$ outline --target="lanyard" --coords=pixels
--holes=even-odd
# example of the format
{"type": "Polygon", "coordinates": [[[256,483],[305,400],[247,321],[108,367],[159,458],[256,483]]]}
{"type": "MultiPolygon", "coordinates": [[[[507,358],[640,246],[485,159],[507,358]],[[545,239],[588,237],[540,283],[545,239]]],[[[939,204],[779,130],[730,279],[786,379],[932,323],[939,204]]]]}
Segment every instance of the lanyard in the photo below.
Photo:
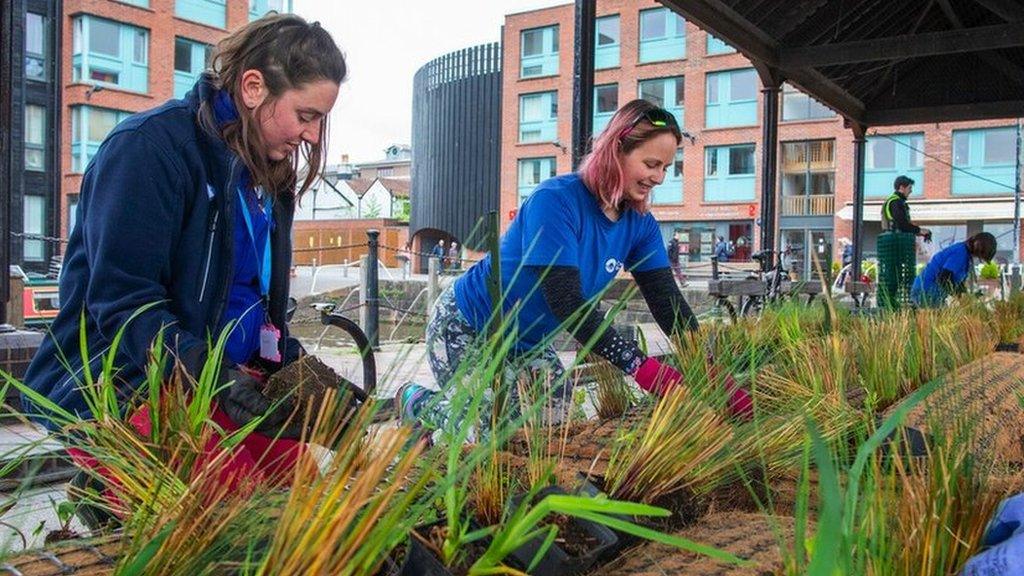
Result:
{"type": "Polygon", "coordinates": [[[266,245],[261,257],[260,253],[255,244],[255,235],[250,212],[241,187],[238,187],[237,191],[241,204],[241,210],[244,217],[250,239],[257,261],[257,269],[260,280],[261,295],[265,300],[269,295],[271,260],[270,220],[272,217],[271,208],[272,202],[268,195],[265,212],[268,222],[268,228],[266,238],[266,245]]]}

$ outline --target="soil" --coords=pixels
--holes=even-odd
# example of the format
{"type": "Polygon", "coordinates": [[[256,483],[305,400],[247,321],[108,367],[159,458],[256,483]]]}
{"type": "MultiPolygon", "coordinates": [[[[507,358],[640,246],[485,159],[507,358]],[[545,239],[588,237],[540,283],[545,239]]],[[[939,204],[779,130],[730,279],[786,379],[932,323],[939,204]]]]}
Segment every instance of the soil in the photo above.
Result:
{"type": "Polygon", "coordinates": [[[348,382],[314,355],[304,355],[298,360],[284,367],[269,378],[263,393],[272,400],[280,399],[293,392],[291,399],[296,409],[310,409],[310,423],[315,418],[323,402],[328,389],[341,389],[345,394],[338,393],[337,399],[348,403],[350,408],[354,408],[356,404],[355,398],[344,384],[348,382]]]}
{"type": "MultiPolygon", "coordinates": [[[[987,462],[996,456],[1001,462],[1024,463],[1024,415],[1018,395],[1024,396],[1024,355],[1010,352],[996,352],[973,362],[945,377],[943,386],[909,413],[904,424],[924,432],[955,425],[957,420],[948,418],[947,414],[961,414],[974,425],[972,451],[975,456],[987,462]]],[[[885,412],[886,417],[894,410],[895,406],[885,412]]]]}
{"type": "MultiPolygon", "coordinates": [[[[647,410],[642,407],[633,407],[622,418],[594,419],[570,423],[565,431],[564,448],[562,455],[562,465],[565,470],[603,474],[608,464],[614,440],[618,435],[641,426],[647,419],[647,410]]],[[[516,454],[524,456],[528,454],[526,440],[519,434],[509,444],[509,450],[516,454]]],[[[548,449],[553,453],[557,453],[562,442],[560,429],[548,449]]]]}
{"type": "MultiPolygon", "coordinates": [[[[490,542],[490,538],[485,538],[465,545],[462,548],[464,561],[459,564],[448,569],[453,576],[466,576],[473,563],[485,553],[490,542]]],[[[416,529],[417,535],[428,551],[433,552],[440,562],[440,550],[448,527],[443,523],[436,523],[428,526],[416,529]]]]}
{"type": "Polygon", "coordinates": [[[547,525],[553,523],[558,527],[558,535],[555,541],[567,555],[574,558],[584,556],[593,550],[599,544],[598,540],[571,518],[564,515],[558,514],[550,516],[542,525],[547,525]]]}
{"type": "MultiPolygon", "coordinates": [[[[648,504],[669,510],[670,515],[666,517],[639,517],[632,519],[635,523],[664,532],[673,532],[691,524],[697,519],[708,513],[711,502],[710,498],[698,496],[688,489],[683,488],[672,493],[662,495],[648,504]]],[[[604,478],[599,476],[589,476],[590,482],[601,491],[607,493],[604,486],[604,478]]]]}
{"type": "Polygon", "coordinates": [[[121,549],[121,541],[114,536],[99,539],[70,541],[47,547],[45,551],[27,552],[7,558],[4,565],[12,567],[25,576],[54,576],[63,575],[86,576],[105,576],[113,573],[113,568],[121,549]]]}
{"type": "Polygon", "coordinates": [[[682,551],[662,544],[646,543],[626,552],[623,556],[593,573],[602,576],[629,574],[640,576],[662,576],[666,574],[685,576],[758,576],[776,574],[783,566],[783,557],[780,547],[780,538],[789,546],[792,542],[795,522],[789,517],[729,512],[708,515],[689,528],[675,533],[679,536],[726,551],[756,563],[755,567],[743,568],[709,559],[691,552],[682,551]]]}

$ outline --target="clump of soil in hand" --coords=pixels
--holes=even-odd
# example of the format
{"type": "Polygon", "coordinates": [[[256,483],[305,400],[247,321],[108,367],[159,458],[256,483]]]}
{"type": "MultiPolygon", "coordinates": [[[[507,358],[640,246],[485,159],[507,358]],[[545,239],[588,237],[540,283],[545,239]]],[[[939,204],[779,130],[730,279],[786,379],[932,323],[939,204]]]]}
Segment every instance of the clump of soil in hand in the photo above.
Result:
{"type": "Polygon", "coordinates": [[[304,355],[299,359],[284,367],[269,378],[263,391],[268,398],[274,401],[287,397],[289,402],[294,406],[293,421],[300,422],[307,421],[310,433],[329,389],[337,389],[336,401],[345,403],[348,408],[348,419],[358,404],[351,390],[355,385],[350,383],[313,355],[304,355]],[[308,419],[305,413],[309,409],[308,419]]]}
{"type": "Polygon", "coordinates": [[[278,400],[287,396],[297,406],[306,406],[312,398],[314,408],[321,405],[328,388],[339,388],[344,379],[315,356],[311,355],[306,355],[284,367],[268,379],[264,393],[270,400],[278,400]]]}

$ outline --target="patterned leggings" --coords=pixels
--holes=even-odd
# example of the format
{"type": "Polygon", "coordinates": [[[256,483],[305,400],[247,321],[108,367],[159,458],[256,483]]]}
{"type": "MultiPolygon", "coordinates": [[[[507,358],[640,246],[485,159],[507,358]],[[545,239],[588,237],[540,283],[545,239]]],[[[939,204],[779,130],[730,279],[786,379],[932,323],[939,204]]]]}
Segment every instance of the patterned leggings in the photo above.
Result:
{"type": "MultiPolygon", "coordinates": [[[[439,299],[426,330],[426,341],[429,363],[440,391],[424,402],[416,416],[431,429],[453,429],[449,426],[462,424],[465,414],[453,414],[451,399],[458,390],[458,383],[452,381],[462,361],[471,361],[480,343],[477,332],[458,308],[455,299],[453,285],[443,292],[439,299]]],[[[525,355],[510,354],[503,369],[505,381],[515,383],[525,374],[530,374],[531,384],[543,383],[546,389],[553,385],[550,401],[545,401],[547,420],[556,423],[562,421],[571,405],[571,384],[564,381],[565,370],[553,346],[548,346],[525,355]]],[[[486,387],[481,405],[479,426],[482,434],[489,429],[494,400],[491,389],[486,387]]],[[[519,415],[520,400],[518,386],[511,385],[508,392],[509,420],[519,415]]]]}

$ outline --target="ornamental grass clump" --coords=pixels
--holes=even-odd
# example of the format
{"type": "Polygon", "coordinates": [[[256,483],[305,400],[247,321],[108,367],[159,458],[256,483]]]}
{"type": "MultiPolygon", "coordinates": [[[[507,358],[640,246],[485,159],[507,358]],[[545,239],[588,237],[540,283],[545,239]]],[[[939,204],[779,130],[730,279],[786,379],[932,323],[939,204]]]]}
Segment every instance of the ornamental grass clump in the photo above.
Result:
{"type": "Polygon", "coordinates": [[[703,483],[707,480],[708,465],[733,437],[733,429],[721,413],[696,396],[692,387],[678,386],[669,391],[656,405],[648,421],[638,429],[617,439],[605,475],[605,489],[613,498],[648,503],[703,483]]]}

